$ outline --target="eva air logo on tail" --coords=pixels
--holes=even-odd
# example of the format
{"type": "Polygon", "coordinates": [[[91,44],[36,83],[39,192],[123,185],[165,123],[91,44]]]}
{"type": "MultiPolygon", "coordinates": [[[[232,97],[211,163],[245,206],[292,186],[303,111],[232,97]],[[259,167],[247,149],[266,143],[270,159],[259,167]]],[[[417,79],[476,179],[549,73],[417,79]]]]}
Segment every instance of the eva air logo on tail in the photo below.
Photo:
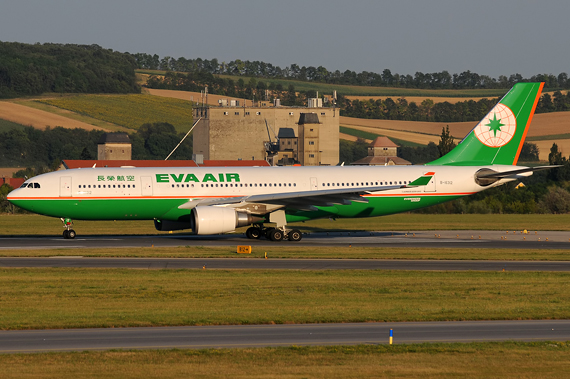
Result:
{"type": "Polygon", "coordinates": [[[485,145],[490,147],[497,148],[507,144],[514,136],[516,129],[516,118],[510,108],[500,103],[498,103],[480,123],[475,127],[474,132],[479,141],[485,145]]]}

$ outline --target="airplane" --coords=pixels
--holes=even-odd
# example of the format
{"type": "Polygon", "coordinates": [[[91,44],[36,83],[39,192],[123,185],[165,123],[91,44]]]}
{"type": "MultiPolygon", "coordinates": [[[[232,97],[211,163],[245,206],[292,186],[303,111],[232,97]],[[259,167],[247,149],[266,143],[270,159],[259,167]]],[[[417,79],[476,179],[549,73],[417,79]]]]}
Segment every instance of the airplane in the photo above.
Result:
{"type": "Polygon", "coordinates": [[[426,165],[396,166],[231,167],[82,168],[47,173],[26,180],[21,187],[11,192],[7,198],[14,205],[35,213],[60,218],[64,224],[63,238],[75,239],[72,219],[89,220],[153,220],[157,231],[169,231],[191,229],[194,234],[209,235],[234,232],[237,227],[250,226],[246,232],[247,238],[256,239],[263,236],[273,241],[300,241],[303,235],[299,230],[287,228],[288,223],[321,218],[348,218],[371,217],[406,212],[471,195],[532,174],[536,171],[557,166],[524,167],[516,165],[544,83],[517,83],[451,152],[426,165]],[[276,224],[267,227],[264,223],[276,224]]]}

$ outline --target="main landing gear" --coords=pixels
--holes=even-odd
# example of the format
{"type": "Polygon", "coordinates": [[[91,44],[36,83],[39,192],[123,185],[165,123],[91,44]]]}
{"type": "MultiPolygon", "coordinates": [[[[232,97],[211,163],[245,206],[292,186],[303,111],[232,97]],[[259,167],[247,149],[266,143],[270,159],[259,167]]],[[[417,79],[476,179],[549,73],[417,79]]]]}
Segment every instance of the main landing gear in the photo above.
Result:
{"type": "Polygon", "coordinates": [[[74,239],[76,236],[76,232],[72,229],[73,223],[72,219],[66,218],[61,218],[61,220],[65,229],[63,232],[63,238],[66,239],[74,239]]]}
{"type": "Polygon", "coordinates": [[[269,240],[277,242],[283,240],[296,241],[300,241],[302,238],[302,233],[297,229],[286,229],[284,226],[280,228],[266,227],[256,224],[246,230],[246,234],[247,238],[252,239],[259,239],[263,236],[269,240]]]}
{"type": "Polygon", "coordinates": [[[300,241],[302,238],[302,233],[297,229],[286,229],[286,216],[284,210],[280,209],[269,214],[269,222],[277,224],[275,227],[264,227],[263,224],[255,224],[246,230],[246,236],[250,239],[258,239],[263,236],[270,240],[277,242],[286,239],[293,241],[300,241]]]}

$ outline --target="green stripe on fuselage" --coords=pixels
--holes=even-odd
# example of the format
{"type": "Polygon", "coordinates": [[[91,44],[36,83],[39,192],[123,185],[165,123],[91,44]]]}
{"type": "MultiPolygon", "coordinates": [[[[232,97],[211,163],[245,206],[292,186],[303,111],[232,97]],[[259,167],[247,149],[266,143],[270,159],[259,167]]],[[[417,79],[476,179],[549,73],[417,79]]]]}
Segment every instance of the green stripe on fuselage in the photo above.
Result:
{"type": "MultiPolygon", "coordinates": [[[[187,199],[105,199],[71,198],[73,199],[33,200],[13,200],[14,204],[24,209],[41,214],[54,217],[62,217],[80,220],[146,220],[159,219],[177,221],[187,221],[191,213],[191,209],[178,209],[179,206],[187,202],[187,199]]],[[[333,217],[338,218],[348,218],[371,217],[409,211],[456,199],[463,196],[457,195],[438,195],[410,194],[408,195],[386,196],[374,196],[368,197],[368,203],[353,203],[349,205],[340,205],[325,207],[317,207],[318,211],[300,211],[292,209],[287,210],[287,222],[304,221],[319,218],[333,217]]]]}

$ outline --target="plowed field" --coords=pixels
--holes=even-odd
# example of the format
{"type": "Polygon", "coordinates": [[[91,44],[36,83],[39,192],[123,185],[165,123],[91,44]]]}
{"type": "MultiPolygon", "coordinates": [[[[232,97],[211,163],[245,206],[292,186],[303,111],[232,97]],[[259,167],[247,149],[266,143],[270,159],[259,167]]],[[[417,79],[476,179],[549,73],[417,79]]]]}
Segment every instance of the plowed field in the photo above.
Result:
{"type": "Polygon", "coordinates": [[[39,129],[43,129],[48,126],[53,127],[59,126],[72,129],[75,128],[80,128],[88,130],[99,129],[105,130],[105,129],[83,122],[79,121],[60,115],[14,103],[5,101],[0,101],[0,118],[20,124],[33,127],[39,129]]]}

